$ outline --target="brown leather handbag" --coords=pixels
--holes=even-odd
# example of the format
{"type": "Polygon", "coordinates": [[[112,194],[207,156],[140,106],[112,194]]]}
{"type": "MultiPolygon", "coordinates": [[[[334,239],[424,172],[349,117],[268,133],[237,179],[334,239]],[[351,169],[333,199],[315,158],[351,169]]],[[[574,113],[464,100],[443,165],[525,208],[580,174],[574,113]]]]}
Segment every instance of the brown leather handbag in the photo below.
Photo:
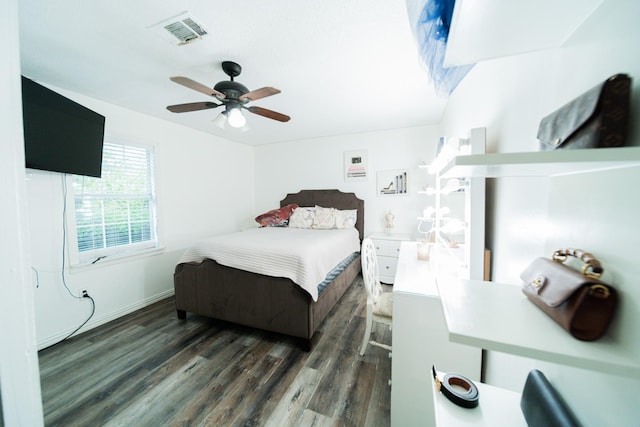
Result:
{"type": "Polygon", "coordinates": [[[598,339],[606,332],[616,309],[618,296],[614,288],[598,279],[603,271],[601,263],[590,254],[581,250],[569,248],[562,250],[555,251],[551,260],[546,258],[537,258],[520,274],[523,281],[522,291],[532,302],[572,335],[579,340],[590,341],[598,339]],[[565,264],[570,256],[580,259],[584,263],[581,272],[565,264]]]}
{"type": "Polygon", "coordinates": [[[581,95],[541,120],[537,135],[541,145],[541,150],[572,149],[618,147],[626,145],[630,110],[631,78],[626,74],[616,74],[581,95]]]}

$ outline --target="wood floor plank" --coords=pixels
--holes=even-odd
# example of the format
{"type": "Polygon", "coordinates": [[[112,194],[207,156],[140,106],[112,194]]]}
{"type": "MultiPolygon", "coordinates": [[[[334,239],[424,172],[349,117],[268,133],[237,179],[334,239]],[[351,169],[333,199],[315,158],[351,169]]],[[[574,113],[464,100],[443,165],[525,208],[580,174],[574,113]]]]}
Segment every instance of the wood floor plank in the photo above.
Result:
{"type": "Polygon", "coordinates": [[[264,425],[289,388],[296,379],[304,366],[308,353],[294,346],[287,355],[279,359],[281,361],[276,368],[268,377],[264,377],[255,391],[249,397],[243,413],[239,415],[234,424],[240,426],[260,426],[264,425]]]}
{"type": "Polygon", "coordinates": [[[337,427],[343,425],[341,421],[315,412],[311,410],[306,409],[303,414],[302,418],[299,420],[299,424],[296,426],[315,427],[337,427]]]}
{"type": "Polygon", "coordinates": [[[216,403],[206,417],[203,425],[226,426],[231,426],[235,420],[245,408],[251,396],[255,391],[262,375],[274,369],[277,363],[276,359],[266,355],[271,345],[263,341],[258,341],[239,363],[235,363],[213,382],[220,384],[221,395],[215,398],[216,403]]]}
{"type": "MultiPolygon", "coordinates": [[[[250,347],[245,346],[239,342],[233,342],[233,350],[226,364],[218,366],[212,370],[210,360],[202,367],[207,370],[202,374],[195,372],[189,372],[183,379],[184,384],[179,395],[175,390],[175,385],[172,394],[185,401],[174,405],[172,412],[165,411],[164,420],[170,424],[176,413],[180,412],[183,408],[194,405],[194,400],[200,396],[205,403],[200,405],[202,409],[202,416],[205,420],[216,409],[224,410],[229,405],[229,401],[234,399],[230,396],[237,384],[242,382],[249,367],[255,366],[257,360],[261,360],[261,356],[266,352],[264,343],[258,342],[256,346],[250,347]]],[[[198,420],[194,418],[194,422],[198,420]]]]}
{"type": "Polygon", "coordinates": [[[293,381],[282,395],[264,423],[263,426],[274,427],[297,426],[302,425],[298,422],[302,417],[308,402],[314,393],[320,378],[320,374],[317,370],[303,366],[296,375],[293,381]]]}
{"type": "MultiPolygon", "coordinates": [[[[174,406],[174,410],[164,421],[165,425],[180,425],[187,423],[186,425],[196,425],[208,415],[214,406],[218,404],[224,394],[226,385],[217,380],[231,366],[249,350],[238,342],[233,342],[220,349],[215,365],[209,360],[202,367],[206,370],[203,374],[193,371],[186,373],[183,380],[187,383],[180,393],[182,400],[179,404],[174,406]],[[193,378],[199,375],[199,379],[193,378]]],[[[175,383],[170,393],[174,397],[177,393],[175,383]]]]}
{"type": "Polygon", "coordinates": [[[138,399],[133,401],[118,417],[105,425],[167,425],[175,413],[181,409],[192,398],[192,394],[199,391],[201,387],[213,381],[215,377],[209,373],[209,366],[206,359],[196,356],[180,370],[166,377],[138,399]]]}
{"type": "MultiPolygon", "coordinates": [[[[364,357],[358,354],[364,328],[365,300],[362,278],[358,277],[315,334],[311,353],[302,351],[297,339],[189,314],[186,321],[177,319],[173,298],[166,299],[44,350],[39,355],[46,426],[209,426],[342,426],[346,425],[389,426],[390,389],[386,382],[390,376],[391,362],[384,350],[370,347],[364,357]]],[[[390,344],[390,332],[376,329],[384,341],[390,344]]]]}
{"type": "Polygon", "coordinates": [[[357,426],[364,425],[375,379],[375,374],[376,368],[374,364],[361,361],[355,361],[352,378],[349,383],[347,389],[347,395],[345,399],[338,415],[344,421],[345,425],[352,426],[357,426]]]}
{"type": "MultiPolygon", "coordinates": [[[[43,393],[45,405],[55,405],[58,411],[65,411],[67,398],[65,394],[71,392],[76,400],[82,402],[91,401],[96,393],[101,394],[104,386],[131,366],[145,366],[150,367],[149,371],[158,366],[168,367],[164,363],[179,352],[206,337],[206,329],[195,329],[188,335],[177,335],[169,340],[157,331],[151,331],[142,338],[130,342],[126,339],[116,345],[112,343],[117,350],[102,351],[97,354],[83,354],[71,367],[69,372],[64,372],[68,380],[60,382],[64,388],[60,391],[60,385],[53,388],[54,396],[50,396],[49,392],[43,393]],[[158,341],[162,344],[158,348],[158,341]]],[[[54,374],[53,379],[57,378],[59,374],[54,374]]],[[[43,381],[43,389],[47,389],[43,381]]]]}
{"type": "MultiPolygon", "coordinates": [[[[377,363],[372,392],[368,403],[366,419],[364,425],[370,427],[384,427],[390,425],[390,417],[391,387],[388,382],[391,378],[391,370],[390,363],[377,363]]],[[[378,360],[384,359],[389,354],[386,350],[375,347],[370,353],[376,354],[378,360]]]]}
{"type": "Polygon", "coordinates": [[[46,425],[65,426],[73,425],[82,426],[92,425],[95,419],[100,419],[106,422],[118,416],[119,412],[126,408],[132,399],[140,393],[140,384],[148,374],[143,368],[136,368],[121,375],[105,385],[101,391],[83,399],[83,405],[74,405],[69,408],[65,408],[48,414],[46,425]]]}
{"type": "Polygon", "coordinates": [[[308,406],[308,408],[318,413],[332,417],[337,407],[343,402],[349,385],[345,380],[350,377],[354,362],[358,354],[358,349],[363,331],[363,319],[354,317],[350,314],[343,320],[344,324],[337,324],[334,329],[334,339],[328,336],[324,337],[323,347],[319,346],[319,351],[316,355],[321,358],[323,354],[331,354],[335,355],[322,370],[322,378],[314,395],[308,406]]]}

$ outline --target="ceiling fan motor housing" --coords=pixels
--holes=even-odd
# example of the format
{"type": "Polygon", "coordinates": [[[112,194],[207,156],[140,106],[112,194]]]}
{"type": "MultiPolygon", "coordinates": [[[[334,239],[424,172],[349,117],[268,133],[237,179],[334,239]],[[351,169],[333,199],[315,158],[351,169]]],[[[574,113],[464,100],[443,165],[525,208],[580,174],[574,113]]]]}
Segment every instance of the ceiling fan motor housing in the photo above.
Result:
{"type": "Polygon", "coordinates": [[[237,99],[241,96],[249,92],[248,88],[240,83],[233,81],[221,81],[214,86],[214,90],[218,91],[224,94],[227,99],[237,99]]]}

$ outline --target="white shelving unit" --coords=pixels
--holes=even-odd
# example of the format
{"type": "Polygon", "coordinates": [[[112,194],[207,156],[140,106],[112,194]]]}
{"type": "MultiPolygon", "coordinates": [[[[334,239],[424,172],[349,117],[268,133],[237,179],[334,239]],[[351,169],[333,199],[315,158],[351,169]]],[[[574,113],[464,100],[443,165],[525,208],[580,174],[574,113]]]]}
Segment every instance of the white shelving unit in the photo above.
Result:
{"type": "Polygon", "coordinates": [[[623,342],[619,342],[609,335],[593,342],[583,342],[572,337],[527,299],[518,285],[479,281],[470,281],[451,278],[444,280],[438,277],[438,288],[451,341],[487,349],[593,370],[624,376],[640,377],[640,359],[627,348],[623,342]]]}
{"type": "MultiPolygon", "coordinates": [[[[637,298],[635,288],[628,289],[622,284],[623,303],[610,332],[597,341],[585,342],[573,338],[530,302],[522,292],[519,284],[508,284],[438,275],[436,279],[448,339],[453,343],[530,358],[618,378],[640,380],[640,348],[634,340],[638,316],[633,312],[637,298]]],[[[594,227],[594,246],[614,257],[618,251],[632,254],[633,245],[622,245],[619,239],[628,234],[620,231],[621,227],[635,227],[638,202],[635,196],[609,190],[609,185],[620,186],[618,180],[633,187],[638,182],[637,171],[640,166],[640,146],[607,149],[568,150],[522,153],[477,154],[454,157],[441,172],[441,177],[464,177],[472,180],[490,177],[545,177],[551,180],[549,214],[551,221],[571,217],[577,231],[566,232],[564,238],[570,240],[582,230],[594,227]],[[586,186],[601,196],[576,217],[574,213],[576,202],[576,189],[586,186]],[[606,209],[623,202],[625,211],[618,211],[616,217],[618,227],[603,229],[602,216],[606,209]]],[[[482,412],[469,411],[451,407],[450,403],[438,395],[434,396],[436,425],[456,426],[477,425],[498,425],[502,419],[499,411],[492,415],[493,408],[501,408],[519,420],[519,394],[480,384],[482,412]]],[[[547,243],[552,246],[556,244],[557,239],[554,234],[547,243]]],[[[632,257],[625,256],[627,271],[632,257]]]]}
{"type": "MultiPolygon", "coordinates": [[[[574,339],[526,299],[518,285],[451,279],[439,284],[440,292],[450,337],[453,341],[527,357],[620,375],[626,375],[640,379],[640,357],[610,334],[595,342],[584,342],[574,339]],[[487,313],[486,306],[493,307],[487,313]]],[[[456,157],[447,165],[443,173],[447,176],[463,177],[472,176],[493,177],[556,176],[640,166],[640,147],[620,147],[622,148],[547,151],[526,153],[507,153],[461,156],[456,157]]]]}
{"type": "MultiPolygon", "coordinates": [[[[608,396],[607,384],[627,383],[640,384],[640,345],[637,340],[638,313],[636,309],[640,296],[635,286],[636,268],[634,252],[638,234],[636,226],[640,201],[635,194],[625,193],[625,188],[637,188],[640,176],[640,147],[619,148],[457,156],[443,170],[443,177],[540,177],[550,179],[547,215],[550,222],[560,226],[546,238],[546,250],[574,241],[585,242],[606,257],[622,299],[616,318],[605,336],[596,341],[586,342],[575,339],[528,300],[521,290],[521,285],[441,277],[436,278],[450,341],[457,343],[547,362],[561,369],[565,367],[575,376],[575,367],[584,372],[584,377],[598,377],[599,398],[608,396]],[[607,222],[608,214],[613,209],[616,217],[607,222]],[[584,198],[584,188],[589,188],[590,197],[584,198]],[[611,380],[602,382],[602,376],[611,380]]],[[[575,387],[590,387],[578,379],[579,386],[569,383],[556,384],[565,398],[573,399],[573,409],[583,416],[582,423],[598,410],[584,396],[574,397],[575,387]]],[[[619,405],[617,417],[632,420],[638,409],[629,402],[619,405]]],[[[437,425],[466,425],[439,419],[437,425]]]]}
{"type": "Polygon", "coordinates": [[[497,153],[474,155],[458,156],[451,160],[441,172],[441,176],[446,178],[461,177],[534,177],[555,176],[565,174],[582,173],[640,165],[640,147],[619,147],[621,148],[545,151],[517,153],[497,153]]]}

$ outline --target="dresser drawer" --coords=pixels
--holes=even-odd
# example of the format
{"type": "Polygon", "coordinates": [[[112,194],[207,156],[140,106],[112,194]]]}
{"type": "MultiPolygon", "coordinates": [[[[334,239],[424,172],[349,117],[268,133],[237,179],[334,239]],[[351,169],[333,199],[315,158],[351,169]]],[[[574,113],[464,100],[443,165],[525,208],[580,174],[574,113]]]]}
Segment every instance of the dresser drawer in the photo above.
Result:
{"type": "Polygon", "coordinates": [[[401,240],[391,240],[373,239],[376,251],[376,255],[381,256],[393,257],[397,258],[400,250],[401,240]]]}
{"type": "Polygon", "coordinates": [[[398,259],[394,257],[381,256],[377,256],[379,276],[381,282],[391,284],[394,282],[396,272],[397,264],[398,259]]]}

